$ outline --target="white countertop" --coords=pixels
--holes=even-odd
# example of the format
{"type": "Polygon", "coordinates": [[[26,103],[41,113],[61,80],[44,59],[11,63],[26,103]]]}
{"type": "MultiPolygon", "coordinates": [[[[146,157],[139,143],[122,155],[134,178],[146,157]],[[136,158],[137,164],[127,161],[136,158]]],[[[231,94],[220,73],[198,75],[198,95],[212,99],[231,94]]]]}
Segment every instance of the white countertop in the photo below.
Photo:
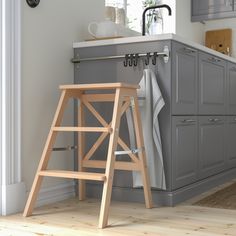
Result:
{"type": "Polygon", "coordinates": [[[216,56],[229,61],[236,63],[236,58],[230,57],[228,56],[211,49],[204,46],[181,37],[175,34],[159,34],[161,35],[144,36],[140,36],[130,37],[111,39],[101,40],[91,41],[81,42],[77,42],[73,43],[73,48],[84,48],[101,46],[116,45],[132,43],[147,42],[157,41],[170,40],[174,40],[184,44],[188,45],[197,49],[216,56]]]}

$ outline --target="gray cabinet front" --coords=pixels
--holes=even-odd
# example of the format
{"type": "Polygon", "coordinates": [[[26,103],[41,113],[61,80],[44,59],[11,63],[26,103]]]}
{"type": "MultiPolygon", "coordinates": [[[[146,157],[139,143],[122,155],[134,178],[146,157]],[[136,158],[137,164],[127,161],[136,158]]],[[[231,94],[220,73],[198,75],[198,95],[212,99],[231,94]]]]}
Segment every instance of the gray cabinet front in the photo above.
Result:
{"type": "Polygon", "coordinates": [[[198,149],[197,144],[198,140],[197,129],[197,116],[176,116],[172,118],[172,174],[173,172],[172,179],[172,189],[176,189],[186,185],[192,183],[197,180],[198,158],[198,149]]]}
{"type": "Polygon", "coordinates": [[[199,172],[200,178],[205,178],[212,175],[216,174],[225,169],[225,165],[225,146],[224,148],[225,142],[225,116],[203,116],[199,118],[199,172]]]}
{"type": "Polygon", "coordinates": [[[229,115],[233,115],[236,114],[236,65],[232,63],[228,63],[227,76],[227,92],[226,90],[227,98],[227,112],[229,115]]]}
{"type": "Polygon", "coordinates": [[[172,46],[172,59],[173,57],[172,64],[172,114],[177,115],[179,114],[184,115],[192,115],[197,113],[197,92],[198,70],[198,54],[196,49],[189,47],[179,43],[174,42],[172,46]]]}
{"type": "Polygon", "coordinates": [[[236,143],[235,145],[236,139],[236,116],[230,116],[228,117],[227,118],[226,135],[226,152],[227,168],[231,168],[236,167],[236,143]]]}
{"type": "Polygon", "coordinates": [[[226,100],[225,96],[226,76],[226,61],[206,53],[201,52],[199,55],[199,115],[210,114],[225,114],[226,100]]]}
{"type": "Polygon", "coordinates": [[[197,21],[222,18],[228,17],[232,17],[234,14],[234,0],[214,0],[210,1],[204,0],[192,0],[192,7],[191,5],[192,11],[192,21],[197,21]]]}

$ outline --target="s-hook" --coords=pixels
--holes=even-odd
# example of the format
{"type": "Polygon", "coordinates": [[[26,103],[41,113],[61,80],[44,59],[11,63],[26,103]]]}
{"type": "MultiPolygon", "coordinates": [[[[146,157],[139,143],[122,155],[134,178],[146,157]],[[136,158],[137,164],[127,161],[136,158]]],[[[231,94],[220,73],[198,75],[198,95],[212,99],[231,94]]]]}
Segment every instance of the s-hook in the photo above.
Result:
{"type": "Polygon", "coordinates": [[[123,63],[125,68],[126,67],[128,66],[129,54],[126,54],[125,57],[125,59],[123,63]]]}
{"type": "Polygon", "coordinates": [[[40,1],[41,0],[26,0],[27,4],[32,8],[34,8],[39,5],[40,1]]]}
{"type": "Polygon", "coordinates": [[[131,66],[129,67],[133,66],[133,62],[134,56],[133,54],[130,54],[129,66],[131,66]]]}
{"type": "Polygon", "coordinates": [[[139,54],[137,52],[134,57],[134,60],[133,65],[136,67],[138,63],[139,54]]]}
{"type": "Polygon", "coordinates": [[[145,65],[149,65],[150,57],[150,53],[147,53],[145,61],[145,65]]]}
{"type": "Polygon", "coordinates": [[[155,52],[153,53],[152,64],[155,65],[156,65],[156,61],[158,56],[157,57],[157,52],[155,52]]]}

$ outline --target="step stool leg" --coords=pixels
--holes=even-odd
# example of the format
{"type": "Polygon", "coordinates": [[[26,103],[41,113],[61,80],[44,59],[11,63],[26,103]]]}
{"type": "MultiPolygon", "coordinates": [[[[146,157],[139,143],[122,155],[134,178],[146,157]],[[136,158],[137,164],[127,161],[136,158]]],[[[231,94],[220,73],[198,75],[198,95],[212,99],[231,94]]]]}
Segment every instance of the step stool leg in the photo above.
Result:
{"type": "Polygon", "coordinates": [[[65,90],[63,90],[59,101],[52,125],[52,126],[48,135],[47,139],[41,158],[36,175],[27,201],[24,211],[23,216],[26,217],[31,215],[37,198],[38,193],[40,189],[43,178],[44,177],[38,175],[39,171],[44,170],[48,167],[47,166],[53,146],[55,142],[57,134],[57,132],[53,132],[52,128],[55,126],[59,126],[61,122],[64,110],[68,100],[68,97],[65,90]]]}
{"type": "MultiPolygon", "coordinates": [[[[78,135],[78,171],[83,172],[85,171],[85,168],[83,168],[84,147],[84,134],[83,132],[79,132],[78,135]]],[[[85,200],[86,196],[86,189],[85,180],[78,180],[78,192],[79,200],[85,200]]],[[[82,100],[80,100],[80,103],[78,109],[78,126],[82,127],[85,126],[84,117],[84,106],[82,102],[82,100]]]]}
{"type": "MultiPolygon", "coordinates": [[[[141,172],[143,183],[144,194],[145,198],[145,202],[146,208],[152,208],[152,197],[150,183],[150,179],[148,171],[146,157],[146,153],[144,149],[143,151],[138,153],[139,157],[141,166],[141,172]]],[[[144,146],[143,132],[142,129],[141,119],[140,115],[138,102],[137,95],[136,91],[135,90],[134,98],[133,117],[134,121],[135,135],[136,133],[137,148],[143,148],[144,146]]]]}
{"type": "Polygon", "coordinates": [[[107,156],[106,169],[105,171],[106,179],[104,183],[103,190],[101,206],[99,221],[99,228],[103,228],[107,226],[108,220],[109,209],[111,198],[112,189],[114,172],[115,157],[114,153],[117,147],[117,145],[119,134],[120,117],[121,113],[122,100],[121,96],[122,94],[121,89],[116,89],[116,93],[115,96],[113,114],[112,119],[112,123],[111,127],[113,131],[110,135],[108,150],[107,156]]]}

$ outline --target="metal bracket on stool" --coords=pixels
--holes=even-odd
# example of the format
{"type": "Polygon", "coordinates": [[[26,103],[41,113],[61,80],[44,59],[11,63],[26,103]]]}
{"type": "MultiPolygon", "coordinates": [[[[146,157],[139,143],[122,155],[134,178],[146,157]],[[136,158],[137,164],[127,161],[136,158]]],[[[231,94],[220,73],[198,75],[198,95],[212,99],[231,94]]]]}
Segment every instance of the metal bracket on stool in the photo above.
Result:
{"type": "Polygon", "coordinates": [[[77,146],[68,146],[66,147],[57,147],[52,149],[52,151],[68,151],[77,149],[77,146]]]}
{"type": "Polygon", "coordinates": [[[133,110],[135,107],[134,97],[131,97],[130,104],[130,105],[132,108],[133,110]]]}
{"type": "Polygon", "coordinates": [[[117,155],[123,155],[132,154],[136,154],[140,152],[143,152],[145,150],[143,146],[142,148],[132,149],[125,151],[115,151],[114,154],[117,155]]]}

